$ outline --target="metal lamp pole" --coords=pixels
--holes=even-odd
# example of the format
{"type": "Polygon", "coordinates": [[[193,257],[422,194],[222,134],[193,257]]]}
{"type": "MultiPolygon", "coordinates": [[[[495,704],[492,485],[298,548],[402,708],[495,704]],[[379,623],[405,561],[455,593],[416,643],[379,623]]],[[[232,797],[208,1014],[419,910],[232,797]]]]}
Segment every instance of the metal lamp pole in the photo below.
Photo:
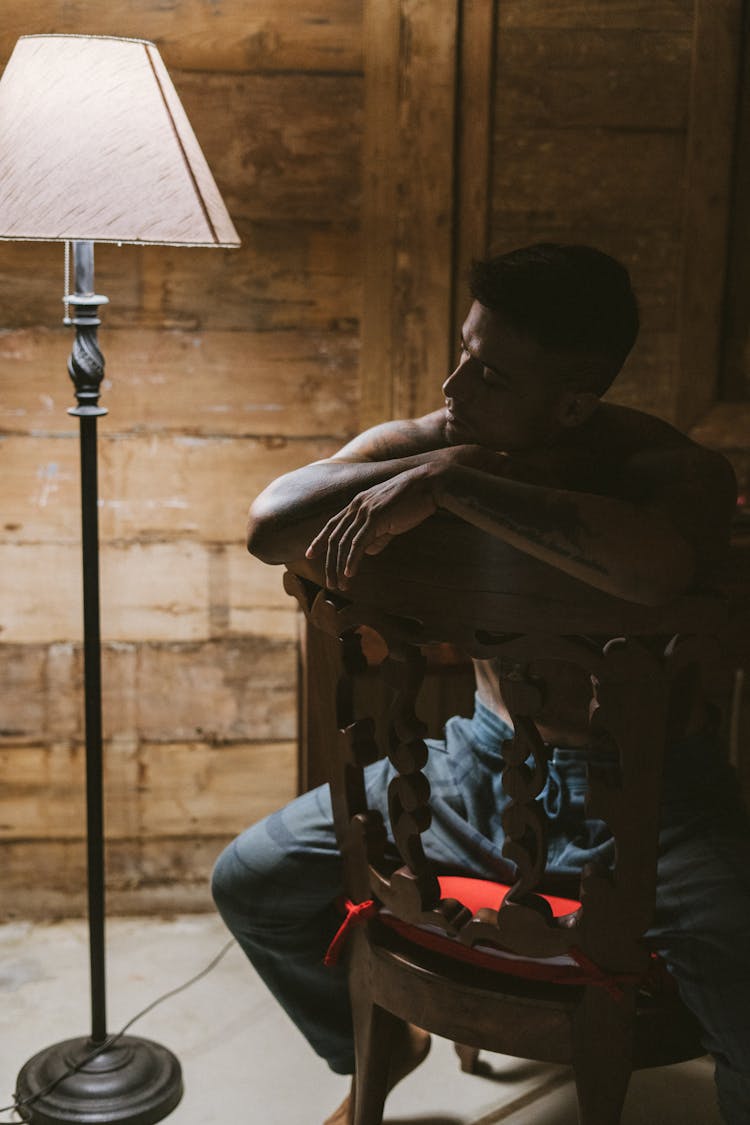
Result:
{"type": "Polygon", "coordinates": [[[27,1061],[17,1078],[16,1101],[18,1110],[31,1125],[154,1125],[173,1110],[182,1096],[182,1078],[179,1060],[159,1043],[133,1036],[108,1037],[106,1028],[104,831],[103,824],[103,777],[99,584],[97,418],[108,412],[98,404],[105,363],[97,342],[98,308],[109,300],[94,293],[94,254],[92,241],[74,241],[74,293],[65,297],[76,313],[68,321],[77,330],[67,368],[75,386],[77,405],[67,412],[80,419],[82,534],[88,882],[92,1034],[54,1044],[27,1061]]]}

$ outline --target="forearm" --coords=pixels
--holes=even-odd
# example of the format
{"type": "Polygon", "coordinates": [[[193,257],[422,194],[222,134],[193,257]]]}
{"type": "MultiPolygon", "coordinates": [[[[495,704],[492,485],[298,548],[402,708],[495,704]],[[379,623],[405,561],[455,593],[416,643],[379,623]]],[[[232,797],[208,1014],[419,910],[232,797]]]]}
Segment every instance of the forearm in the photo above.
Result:
{"type": "Polygon", "coordinates": [[[349,503],[361,491],[423,464],[435,462],[444,464],[457,461],[483,468],[486,472],[501,471],[503,460],[501,456],[477,447],[462,446],[424,451],[414,455],[375,461],[353,461],[337,458],[312,463],[274,480],[257,498],[250,507],[247,542],[249,551],[266,563],[279,563],[302,557],[310,541],[327,519],[349,503]]]}
{"type": "Polygon", "coordinates": [[[464,466],[451,466],[433,477],[433,491],[436,505],[534,557],[590,585],[626,600],[653,605],[667,602],[684,591],[692,580],[694,569],[693,552],[685,540],[659,514],[615,498],[543,487],[505,478],[500,479],[464,466]]]}
{"type": "Polygon", "coordinates": [[[325,521],[363,489],[392,477],[417,463],[417,457],[408,457],[391,461],[363,462],[328,460],[312,463],[274,480],[252,503],[248,516],[247,545],[250,552],[266,563],[282,563],[302,556],[311,538],[325,521]]]}

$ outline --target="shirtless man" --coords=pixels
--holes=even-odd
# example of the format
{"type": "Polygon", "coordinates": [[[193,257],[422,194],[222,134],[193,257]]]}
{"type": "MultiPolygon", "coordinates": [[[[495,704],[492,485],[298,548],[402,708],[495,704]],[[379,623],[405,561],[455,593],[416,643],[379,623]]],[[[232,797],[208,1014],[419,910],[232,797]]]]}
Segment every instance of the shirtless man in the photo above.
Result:
{"type": "MultiPolygon", "coordinates": [[[[610,257],[588,247],[541,244],[475,265],[470,284],[473,301],[464,324],[459,363],[444,384],[445,407],[418,419],[382,423],[355,438],[332,456],[274,481],[251,505],[248,541],[250,551],[270,564],[308,556],[322,559],[329,588],[345,590],[363,559],[441,510],[606,593],[637,603],[656,606],[710,581],[727,548],[736,485],[728,463],[653,416],[600,401],[629,353],[638,332],[637,307],[626,271],[610,257]]],[[[723,766],[709,712],[698,700],[684,745],[672,748],[666,786],[677,795],[663,815],[655,936],[716,1060],[721,1111],[731,1125],[750,1122],[750,956],[750,850],[745,823],[723,766]]],[[[264,980],[318,1053],[339,1073],[353,1073],[350,1011],[344,971],[323,968],[322,957],[339,920],[333,904],[340,891],[340,869],[326,787],[305,795],[240,836],[220,857],[214,874],[213,893],[223,917],[264,980]]],[[[474,795],[498,779],[502,766],[501,744],[513,734],[492,662],[475,662],[478,688],[474,719],[452,719],[426,770],[434,793],[451,812],[422,837],[429,853],[489,878],[509,877],[500,832],[471,813],[474,795]],[[488,752],[496,759],[487,774],[488,752]]],[[[559,827],[558,869],[572,872],[613,844],[584,814],[580,791],[583,766],[567,748],[558,768],[572,814],[559,827]]],[[[426,1035],[411,1028],[396,1053],[392,1085],[422,1060],[429,1044],[426,1035]]],[[[577,747],[585,743],[585,723],[562,722],[557,711],[550,715],[544,735],[553,747],[577,747]]],[[[371,805],[388,814],[376,794],[387,780],[388,761],[367,768],[371,805]]],[[[327,1124],[344,1125],[352,1118],[348,1099],[327,1124]]]]}

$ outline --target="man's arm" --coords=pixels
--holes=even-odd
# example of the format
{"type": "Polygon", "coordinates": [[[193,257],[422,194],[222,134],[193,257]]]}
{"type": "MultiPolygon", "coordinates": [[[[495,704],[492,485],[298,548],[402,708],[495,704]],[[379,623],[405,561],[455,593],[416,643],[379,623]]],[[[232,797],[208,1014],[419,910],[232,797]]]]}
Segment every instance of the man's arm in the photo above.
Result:
{"type": "Polygon", "coordinates": [[[326,585],[344,588],[357,570],[363,553],[378,554],[394,536],[409,530],[441,508],[532,556],[588,584],[620,598],[647,605],[663,604],[680,595],[708,570],[705,564],[718,555],[726,542],[734,494],[733,474],[724,460],[694,445],[677,450],[657,450],[623,467],[623,490],[617,497],[548,487],[490,474],[472,466],[436,462],[420,465],[358,495],[322,529],[307,553],[326,556],[326,585]]]}
{"type": "Polygon", "coordinates": [[[247,533],[248,550],[264,562],[279,563],[302,557],[310,541],[329,517],[343,508],[357,495],[367,489],[417,467],[437,461],[471,464],[496,472],[502,465],[502,457],[477,446],[449,447],[444,432],[445,415],[442,409],[420,418],[387,422],[369,429],[349,442],[330,458],[312,463],[276,479],[255,500],[250,508],[247,533]]]}

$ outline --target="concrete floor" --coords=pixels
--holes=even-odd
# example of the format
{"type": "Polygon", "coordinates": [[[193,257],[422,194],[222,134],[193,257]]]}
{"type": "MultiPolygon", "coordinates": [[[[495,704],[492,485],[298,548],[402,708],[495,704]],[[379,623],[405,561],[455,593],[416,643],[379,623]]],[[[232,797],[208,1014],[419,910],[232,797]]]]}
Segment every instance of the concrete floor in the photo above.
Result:
{"type": "MultiPolygon", "coordinates": [[[[168,1120],[176,1125],[319,1125],[346,1093],[348,1081],[329,1073],[270,998],[235,946],[210,974],[136,1023],[131,1033],[156,1040],[177,1053],[184,1071],[185,1096],[168,1120]]],[[[45,925],[18,923],[0,927],[0,1106],[10,1102],[18,1070],[36,1051],[60,1040],[86,1034],[89,1029],[88,936],[84,922],[74,921],[45,925]]],[[[390,1095],[385,1121],[394,1125],[576,1125],[575,1097],[568,1070],[488,1055],[494,1073],[492,1078],[463,1075],[459,1070],[450,1043],[437,1040],[425,1064],[390,1095]]],[[[160,994],[175,987],[204,968],[221,949],[227,936],[217,917],[201,915],[172,919],[111,919],[107,929],[108,1028],[113,1032],[160,994]]],[[[622,1125],[720,1125],[713,1089],[712,1068],[707,1059],[634,1075],[622,1125]]],[[[16,1119],[3,1112],[0,1121],[16,1119]]]]}

